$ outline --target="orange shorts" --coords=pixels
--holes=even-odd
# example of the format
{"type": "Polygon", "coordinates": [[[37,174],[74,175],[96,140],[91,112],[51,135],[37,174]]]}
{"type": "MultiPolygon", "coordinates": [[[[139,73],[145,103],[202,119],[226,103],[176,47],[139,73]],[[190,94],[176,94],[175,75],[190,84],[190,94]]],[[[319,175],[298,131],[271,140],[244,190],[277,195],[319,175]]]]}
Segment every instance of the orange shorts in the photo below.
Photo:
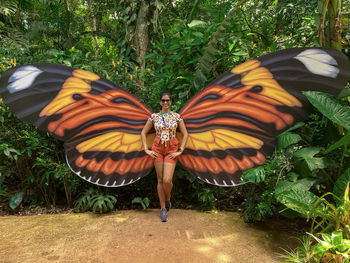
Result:
{"type": "Polygon", "coordinates": [[[168,155],[169,153],[178,151],[179,142],[178,142],[177,138],[174,138],[170,140],[163,144],[162,143],[160,138],[159,137],[155,137],[152,147],[152,150],[156,152],[157,153],[157,157],[155,158],[155,162],[166,162],[176,164],[177,160],[177,158],[173,159],[169,158],[168,155]]]}

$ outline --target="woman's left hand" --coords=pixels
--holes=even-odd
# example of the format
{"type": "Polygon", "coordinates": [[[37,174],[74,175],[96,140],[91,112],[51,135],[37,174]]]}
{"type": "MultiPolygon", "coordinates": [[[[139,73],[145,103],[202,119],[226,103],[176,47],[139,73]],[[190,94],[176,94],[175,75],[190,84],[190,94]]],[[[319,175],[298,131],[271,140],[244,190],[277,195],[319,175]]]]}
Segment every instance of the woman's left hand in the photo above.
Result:
{"type": "Polygon", "coordinates": [[[179,156],[180,156],[182,152],[172,152],[168,154],[168,156],[170,159],[174,159],[179,156]]]}

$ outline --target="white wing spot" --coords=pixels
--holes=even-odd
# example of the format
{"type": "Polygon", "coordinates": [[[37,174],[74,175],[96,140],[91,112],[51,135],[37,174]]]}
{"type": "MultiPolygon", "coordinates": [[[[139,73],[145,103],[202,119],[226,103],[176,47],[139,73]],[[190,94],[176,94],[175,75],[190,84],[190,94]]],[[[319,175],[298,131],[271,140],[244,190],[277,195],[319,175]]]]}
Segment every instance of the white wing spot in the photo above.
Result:
{"type": "Polygon", "coordinates": [[[43,71],[33,66],[24,66],[19,68],[10,76],[9,81],[8,79],[9,84],[7,88],[11,94],[28,88],[33,84],[33,83],[39,74],[40,75],[43,71]]]}
{"type": "Polygon", "coordinates": [[[95,184],[99,184],[97,183],[101,180],[100,179],[99,177],[95,183],[95,184]]]}
{"type": "Polygon", "coordinates": [[[323,76],[327,77],[336,78],[339,73],[339,68],[337,67],[338,65],[336,60],[326,52],[324,50],[316,49],[307,49],[295,57],[293,57],[303,63],[308,70],[314,74],[323,76]]]}
{"type": "Polygon", "coordinates": [[[105,186],[108,186],[109,182],[108,180],[105,184],[105,186]]]}
{"type": "Polygon", "coordinates": [[[215,180],[217,179],[213,179],[215,185],[219,185],[219,183],[215,180]]]}
{"type": "Polygon", "coordinates": [[[91,182],[91,180],[92,176],[90,176],[87,180],[87,181],[91,182]]]}
{"type": "Polygon", "coordinates": [[[232,180],[231,179],[232,186],[236,185],[234,181],[232,180]]]}

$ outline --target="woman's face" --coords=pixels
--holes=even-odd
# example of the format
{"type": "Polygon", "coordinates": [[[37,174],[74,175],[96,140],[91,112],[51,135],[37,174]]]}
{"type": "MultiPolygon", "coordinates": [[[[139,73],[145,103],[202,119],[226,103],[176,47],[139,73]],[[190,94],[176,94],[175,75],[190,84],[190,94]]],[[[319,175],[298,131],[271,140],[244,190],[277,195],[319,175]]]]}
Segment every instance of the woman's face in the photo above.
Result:
{"type": "Polygon", "coordinates": [[[162,97],[160,101],[160,105],[162,106],[162,109],[169,109],[169,108],[171,104],[171,100],[169,96],[170,95],[166,95],[162,96],[162,97]]]}

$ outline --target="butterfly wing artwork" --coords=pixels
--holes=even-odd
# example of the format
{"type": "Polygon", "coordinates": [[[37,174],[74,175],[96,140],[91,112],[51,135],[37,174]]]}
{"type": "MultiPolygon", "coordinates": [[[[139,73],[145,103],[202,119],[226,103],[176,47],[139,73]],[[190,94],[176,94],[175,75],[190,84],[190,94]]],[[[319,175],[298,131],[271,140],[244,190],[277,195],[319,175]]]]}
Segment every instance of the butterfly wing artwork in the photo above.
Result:
{"type": "Polygon", "coordinates": [[[189,172],[207,183],[222,186],[233,186],[241,183],[241,175],[243,171],[263,164],[267,156],[271,154],[275,148],[276,136],[290,127],[296,122],[307,118],[307,110],[310,106],[301,91],[306,90],[323,91],[337,96],[350,77],[350,64],[346,56],[340,52],[329,48],[294,48],[275,52],[244,63],[223,74],[192,98],[179,112],[183,119],[189,134],[185,149],[179,159],[182,164],[189,172]]]}
{"type": "MultiPolygon", "coordinates": [[[[239,184],[242,171],[261,165],[265,162],[265,157],[272,153],[275,147],[275,139],[278,134],[292,126],[295,122],[307,118],[307,99],[301,94],[301,90],[318,90],[337,95],[350,77],[350,65],[345,55],[332,49],[310,48],[297,48],[275,52],[244,63],[223,74],[189,101],[180,112],[190,133],[185,149],[179,160],[189,172],[208,183],[223,186],[231,186],[239,184]]],[[[17,67],[7,71],[0,77],[0,95],[18,118],[30,123],[59,139],[64,141],[67,163],[74,172],[84,179],[92,183],[109,187],[116,187],[132,183],[149,173],[153,167],[153,160],[143,150],[140,133],[151,112],[148,108],[135,97],[117,86],[93,73],[56,64],[36,64],[17,67]]],[[[155,134],[150,134],[146,139],[150,147],[155,134]]]]}
{"type": "MultiPolygon", "coordinates": [[[[67,163],[74,172],[84,179],[92,183],[109,187],[116,187],[132,183],[149,173],[153,167],[153,160],[143,150],[140,134],[143,127],[152,112],[135,97],[119,87],[93,73],[79,69],[75,69],[62,65],[42,63],[17,67],[9,70],[2,75],[0,81],[0,95],[17,117],[36,126],[40,129],[48,132],[56,138],[64,141],[67,163]]],[[[150,134],[146,140],[151,144],[155,134],[150,134]]]]}

